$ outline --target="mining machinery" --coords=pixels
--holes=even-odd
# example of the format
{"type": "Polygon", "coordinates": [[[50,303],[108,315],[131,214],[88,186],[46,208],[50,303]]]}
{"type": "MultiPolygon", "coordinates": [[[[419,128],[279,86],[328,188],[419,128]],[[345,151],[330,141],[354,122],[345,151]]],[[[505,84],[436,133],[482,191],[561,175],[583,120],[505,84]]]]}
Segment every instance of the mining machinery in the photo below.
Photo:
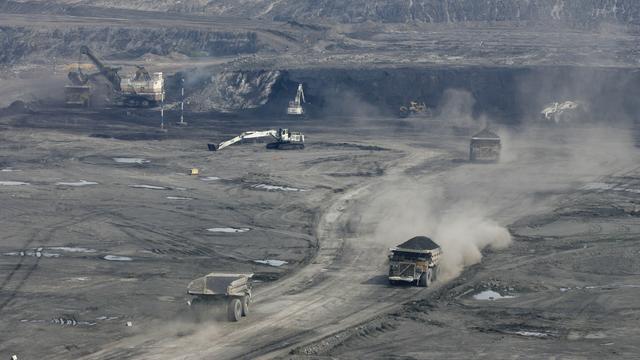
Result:
{"type": "Polygon", "coordinates": [[[287,110],[287,115],[298,116],[304,116],[304,109],[301,104],[305,102],[304,92],[302,84],[299,84],[297,90],[294,100],[290,101],[287,110]]]}
{"type": "Polygon", "coordinates": [[[120,67],[113,67],[103,64],[92,52],[87,46],[80,47],[80,54],[88,57],[95,66],[98,71],[92,74],[85,74],[79,64],[76,71],[69,72],[68,77],[72,84],[65,86],[66,105],[89,106],[92,93],[92,80],[100,76],[106,79],[115,96],[113,102],[119,105],[130,107],[150,107],[155,106],[164,100],[164,80],[162,72],[157,72],[152,75],[142,66],[138,66],[136,73],[132,78],[123,78],[119,75],[120,67]]]}
{"type": "Polygon", "coordinates": [[[300,132],[293,132],[287,129],[280,129],[276,130],[247,131],[229,140],[222,142],[219,144],[208,144],[209,151],[216,151],[221,150],[226,147],[246,139],[252,139],[268,137],[272,137],[276,141],[266,144],[267,149],[291,150],[296,149],[304,149],[304,135],[300,132]]]}

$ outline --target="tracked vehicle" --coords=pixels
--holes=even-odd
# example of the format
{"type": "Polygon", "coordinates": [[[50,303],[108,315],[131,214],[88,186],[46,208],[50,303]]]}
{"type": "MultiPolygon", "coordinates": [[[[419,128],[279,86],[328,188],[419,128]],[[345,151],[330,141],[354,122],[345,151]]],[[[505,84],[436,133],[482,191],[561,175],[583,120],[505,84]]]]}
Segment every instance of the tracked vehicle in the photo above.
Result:
{"type": "Polygon", "coordinates": [[[110,87],[115,95],[113,101],[117,105],[129,107],[151,107],[160,104],[164,99],[164,78],[162,73],[158,72],[151,74],[142,66],[138,66],[135,75],[131,77],[122,78],[117,72],[122,68],[108,66],[101,62],[86,45],[80,48],[80,56],[84,55],[89,58],[98,71],[92,74],[86,74],[83,72],[79,60],[77,70],[68,72],[69,85],[65,86],[65,100],[67,106],[82,106],[86,107],[90,106],[91,98],[93,89],[91,85],[92,81],[98,77],[102,77],[107,80],[110,87]]]}
{"type": "Polygon", "coordinates": [[[251,299],[251,292],[252,288],[251,283],[252,273],[211,273],[194,280],[189,283],[187,293],[193,297],[188,303],[192,311],[198,320],[208,320],[217,308],[226,306],[226,316],[229,321],[236,322],[249,314],[249,307],[251,299]]]}
{"type": "Polygon", "coordinates": [[[275,142],[271,142],[266,145],[267,149],[291,150],[304,148],[305,136],[300,132],[293,132],[287,129],[281,129],[275,130],[253,131],[245,132],[229,140],[216,144],[208,144],[209,151],[216,151],[224,149],[224,148],[247,139],[265,138],[268,137],[275,139],[275,142]]]}
{"type": "Polygon", "coordinates": [[[287,114],[291,116],[304,116],[304,109],[301,104],[305,102],[304,92],[302,84],[299,84],[294,100],[290,101],[287,110],[287,114]]]}
{"type": "Polygon", "coordinates": [[[439,263],[442,255],[442,251],[439,245],[429,238],[424,236],[416,236],[401,244],[395,247],[390,249],[389,258],[389,273],[388,278],[391,285],[406,284],[414,284],[421,287],[429,287],[431,283],[437,280],[439,273],[439,263]]]}

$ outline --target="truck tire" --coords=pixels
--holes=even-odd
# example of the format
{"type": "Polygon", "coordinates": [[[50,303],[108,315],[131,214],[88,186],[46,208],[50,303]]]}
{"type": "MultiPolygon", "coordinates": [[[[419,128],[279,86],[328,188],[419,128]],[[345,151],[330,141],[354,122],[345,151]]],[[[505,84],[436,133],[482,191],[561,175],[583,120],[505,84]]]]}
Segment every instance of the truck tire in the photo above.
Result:
{"type": "Polygon", "coordinates": [[[244,296],[242,299],[242,316],[248,316],[249,312],[250,298],[250,296],[244,296]]]}
{"type": "Polygon", "coordinates": [[[432,282],[438,281],[437,280],[439,276],[439,266],[436,265],[433,269],[432,280],[432,282]]]}
{"type": "Polygon", "coordinates": [[[430,286],[432,281],[433,271],[430,267],[426,272],[422,273],[418,281],[418,286],[421,287],[428,287],[430,286]]]}
{"type": "Polygon", "coordinates": [[[227,314],[228,320],[232,322],[236,322],[239,321],[242,316],[242,313],[243,307],[240,299],[236,298],[231,298],[228,303],[227,308],[227,314]]]}

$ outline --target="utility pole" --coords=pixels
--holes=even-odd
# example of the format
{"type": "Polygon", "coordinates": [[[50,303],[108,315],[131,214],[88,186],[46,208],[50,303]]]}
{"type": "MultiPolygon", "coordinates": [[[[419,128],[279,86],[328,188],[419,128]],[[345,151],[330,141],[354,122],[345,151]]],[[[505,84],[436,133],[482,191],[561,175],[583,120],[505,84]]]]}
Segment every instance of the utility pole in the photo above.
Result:
{"type": "Polygon", "coordinates": [[[184,120],[184,77],[182,77],[181,82],[181,105],[180,109],[181,113],[180,114],[180,121],[178,124],[182,126],[188,125],[187,124],[184,120]]]}

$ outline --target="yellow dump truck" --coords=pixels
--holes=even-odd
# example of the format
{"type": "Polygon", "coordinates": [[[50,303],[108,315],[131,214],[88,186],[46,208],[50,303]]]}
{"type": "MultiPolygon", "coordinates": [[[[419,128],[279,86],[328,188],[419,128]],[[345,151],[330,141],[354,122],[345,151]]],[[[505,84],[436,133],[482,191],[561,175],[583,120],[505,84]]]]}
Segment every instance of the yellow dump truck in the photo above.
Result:
{"type": "Polygon", "coordinates": [[[406,284],[414,284],[421,287],[428,287],[438,278],[439,270],[439,263],[442,255],[442,251],[439,245],[429,238],[425,236],[416,236],[397,246],[390,249],[389,258],[389,271],[388,278],[391,285],[406,284]]]}

